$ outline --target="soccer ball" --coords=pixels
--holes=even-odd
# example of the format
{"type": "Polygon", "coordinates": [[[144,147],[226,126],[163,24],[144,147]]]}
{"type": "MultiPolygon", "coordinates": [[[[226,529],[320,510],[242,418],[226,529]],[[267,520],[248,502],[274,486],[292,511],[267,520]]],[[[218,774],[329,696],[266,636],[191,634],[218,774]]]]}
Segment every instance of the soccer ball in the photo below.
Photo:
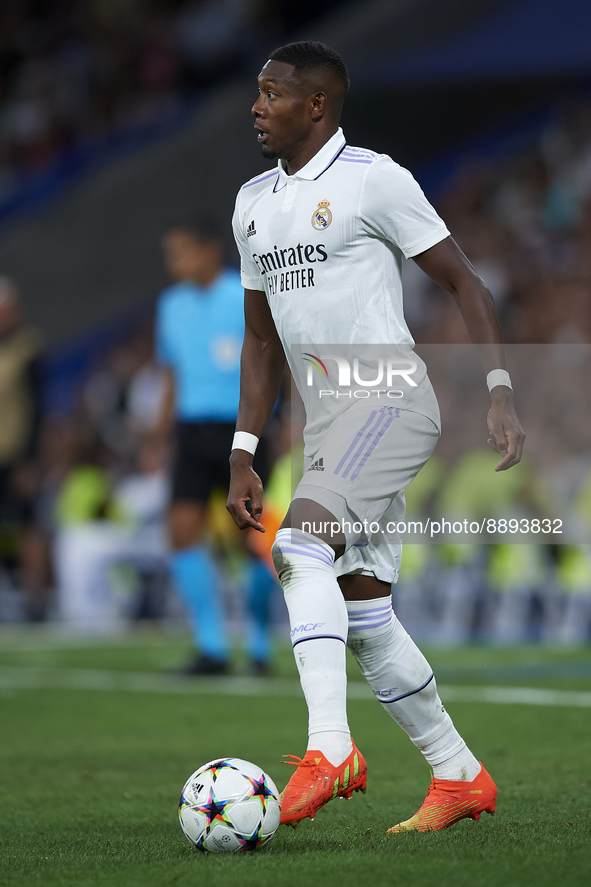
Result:
{"type": "Polygon", "coordinates": [[[270,841],[278,827],[280,819],[280,802],[278,790],[269,776],[258,766],[237,758],[222,758],[203,765],[190,776],[183,788],[179,803],[180,824],[186,837],[200,852],[214,852],[229,853],[254,850],[270,841]]]}

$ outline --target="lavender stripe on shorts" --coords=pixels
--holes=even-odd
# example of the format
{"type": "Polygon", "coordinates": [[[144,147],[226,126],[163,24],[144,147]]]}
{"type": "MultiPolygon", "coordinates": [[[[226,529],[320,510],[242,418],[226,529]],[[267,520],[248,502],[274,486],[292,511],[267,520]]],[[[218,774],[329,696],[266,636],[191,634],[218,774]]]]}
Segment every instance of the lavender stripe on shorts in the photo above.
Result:
{"type": "Polygon", "coordinates": [[[378,411],[373,411],[362,427],[358,432],[337,466],[333,473],[338,474],[351,452],[357,444],[363,433],[373,420],[378,411]]]}
{"type": "Polygon", "coordinates": [[[388,418],[379,431],[363,457],[360,461],[351,477],[351,482],[355,481],[364,465],[386,431],[394,420],[394,415],[391,413],[388,418]]]}
{"type": "MultiPolygon", "coordinates": [[[[386,414],[381,410],[379,417],[365,437],[362,443],[358,448],[345,469],[342,473],[342,477],[346,479],[349,473],[354,467],[360,458],[362,458],[366,447],[379,429],[380,425],[382,425],[386,418],[386,414]]],[[[353,476],[350,480],[354,480],[353,476]]]]}

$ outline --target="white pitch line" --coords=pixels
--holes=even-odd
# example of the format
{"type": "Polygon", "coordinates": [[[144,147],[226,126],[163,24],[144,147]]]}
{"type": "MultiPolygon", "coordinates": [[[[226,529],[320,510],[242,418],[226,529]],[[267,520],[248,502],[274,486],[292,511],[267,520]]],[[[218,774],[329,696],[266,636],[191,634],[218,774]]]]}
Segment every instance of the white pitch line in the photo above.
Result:
{"type": "MultiPolygon", "coordinates": [[[[0,691],[47,689],[52,690],[90,690],[193,695],[252,696],[300,696],[302,691],[297,681],[285,679],[262,679],[243,677],[182,678],[150,673],[122,672],[102,670],[21,667],[0,666],[0,691]]],[[[472,686],[440,685],[439,692],[445,702],[475,702],[547,706],[591,707],[591,692],[581,692],[522,687],[472,686]]],[[[374,696],[368,686],[358,681],[348,683],[348,698],[358,700],[373,700],[374,696]]]]}
{"type": "Polygon", "coordinates": [[[582,692],[523,687],[475,686],[463,686],[443,685],[438,688],[444,701],[456,702],[477,702],[547,706],[591,707],[591,692],[582,692]]]}

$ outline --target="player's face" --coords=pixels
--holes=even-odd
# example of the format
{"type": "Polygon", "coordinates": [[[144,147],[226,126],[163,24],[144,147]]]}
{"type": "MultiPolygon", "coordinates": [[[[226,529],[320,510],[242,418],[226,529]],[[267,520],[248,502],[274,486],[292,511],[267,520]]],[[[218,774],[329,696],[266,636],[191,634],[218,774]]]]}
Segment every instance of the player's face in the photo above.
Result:
{"type": "Polygon", "coordinates": [[[189,232],[180,229],[171,231],[164,237],[163,244],[165,263],[171,278],[175,281],[194,280],[198,282],[203,278],[211,275],[220,262],[220,250],[216,242],[202,243],[189,232]]]}
{"type": "Polygon", "coordinates": [[[261,145],[263,156],[267,158],[278,158],[289,161],[300,151],[312,132],[313,125],[310,116],[310,100],[303,83],[294,76],[294,66],[281,62],[270,60],[265,64],[258,78],[259,96],[251,110],[256,119],[254,126],[258,143],[261,145]]]}

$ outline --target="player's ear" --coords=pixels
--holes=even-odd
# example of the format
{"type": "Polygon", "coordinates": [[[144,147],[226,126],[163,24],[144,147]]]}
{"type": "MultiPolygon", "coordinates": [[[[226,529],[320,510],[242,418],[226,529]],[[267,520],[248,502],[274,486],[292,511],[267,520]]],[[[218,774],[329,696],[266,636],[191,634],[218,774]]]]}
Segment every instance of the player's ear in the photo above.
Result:
{"type": "Polygon", "coordinates": [[[317,92],[310,97],[310,112],[312,120],[317,120],[321,119],[325,112],[327,101],[327,95],[323,92],[317,92]]]}

